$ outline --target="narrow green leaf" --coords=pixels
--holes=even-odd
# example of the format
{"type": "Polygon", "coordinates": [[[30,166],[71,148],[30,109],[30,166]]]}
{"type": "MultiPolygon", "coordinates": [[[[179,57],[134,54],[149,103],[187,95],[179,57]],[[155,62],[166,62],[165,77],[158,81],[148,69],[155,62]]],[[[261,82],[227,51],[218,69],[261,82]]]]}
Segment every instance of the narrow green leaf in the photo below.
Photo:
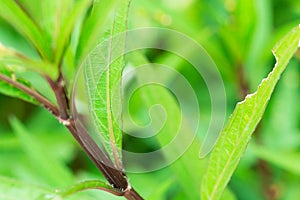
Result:
{"type": "Polygon", "coordinates": [[[120,88],[122,72],[124,65],[124,60],[123,55],[115,60],[111,60],[124,51],[126,36],[125,32],[127,27],[127,14],[130,0],[122,0],[118,6],[108,41],[107,46],[99,46],[92,52],[88,56],[85,65],[85,78],[90,112],[93,118],[97,129],[104,141],[104,145],[114,163],[118,169],[123,169],[121,160],[122,138],[122,132],[119,126],[121,125],[120,117],[121,113],[121,101],[120,94],[121,90],[120,88]],[[122,33],[120,37],[114,38],[118,33],[122,33]]]}
{"type": "MultiPolygon", "coordinates": [[[[188,122],[188,118],[182,115],[179,105],[172,94],[164,87],[158,87],[156,84],[145,87],[139,88],[139,92],[135,92],[140,98],[139,102],[143,102],[143,107],[141,108],[136,105],[135,104],[136,112],[148,113],[147,109],[155,105],[159,105],[164,108],[164,113],[158,111],[153,113],[151,117],[151,126],[149,126],[150,131],[160,129],[159,131],[155,132],[156,138],[161,147],[166,147],[164,146],[174,139],[175,135],[178,142],[174,143],[172,150],[162,152],[166,160],[169,160],[180,155],[183,151],[184,153],[180,158],[170,165],[170,168],[176,180],[180,185],[187,199],[199,199],[200,197],[199,193],[197,190],[200,186],[199,180],[204,172],[207,161],[207,159],[200,160],[197,154],[200,148],[200,141],[196,138],[194,138],[188,149],[182,149],[187,145],[186,143],[194,134],[188,122]],[[163,127],[161,129],[161,122],[164,118],[166,120],[163,127]]],[[[140,74],[138,68],[135,73],[138,85],[147,82],[153,82],[153,76],[160,74],[159,79],[167,80],[169,79],[165,77],[154,67],[147,68],[147,72],[143,70],[140,74]]],[[[143,66],[143,64],[148,63],[149,64],[148,60],[139,52],[135,52],[128,56],[130,56],[129,60],[136,66],[143,66]]],[[[124,119],[129,119],[129,116],[125,116],[124,119]]],[[[160,84],[160,81],[155,82],[160,84]]],[[[123,124],[126,124],[125,120],[123,124]]]]}
{"type": "Polygon", "coordinates": [[[106,29],[105,25],[114,7],[114,4],[119,1],[117,0],[103,0],[99,1],[94,1],[90,14],[84,22],[84,23],[81,30],[80,40],[78,46],[76,54],[77,61],[77,65],[82,63],[82,62],[90,51],[98,44],[99,44],[99,39],[100,39],[99,35],[105,31],[106,29]]]}
{"type": "Polygon", "coordinates": [[[44,195],[52,193],[51,192],[51,190],[46,188],[35,185],[34,185],[16,180],[5,177],[0,176],[0,199],[5,200],[21,200],[19,199],[26,200],[34,200],[44,195]]]}
{"type": "Polygon", "coordinates": [[[65,51],[69,41],[69,38],[74,28],[77,21],[79,21],[79,18],[83,16],[83,15],[88,9],[92,2],[92,0],[83,0],[81,1],[75,1],[75,4],[72,9],[65,21],[63,21],[57,31],[59,32],[55,42],[56,46],[55,51],[55,64],[59,64],[60,61],[64,52],[65,51]]]}
{"type": "Polygon", "coordinates": [[[19,7],[15,1],[7,0],[0,0],[0,16],[13,26],[13,27],[32,43],[33,45],[38,51],[42,57],[43,58],[47,59],[51,59],[51,49],[48,45],[44,38],[43,34],[35,24],[23,10],[19,7]]]}
{"type": "Polygon", "coordinates": [[[51,184],[55,186],[64,186],[68,184],[73,184],[73,175],[65,165],[51,156],[45,148],[45,144],[41,144],[32,136],[28,132],[22,124],[15,118],[11,118],[10,121],[12,127],[14,131],[17,135],[25,152],[26,152],[30,159],[33,167],[34,167],[39,175],[44,178],[47,184],[51,184]]]}
{"type": "MultiPolygon", "coordinates": [[[[110,185],[104,182],[97,180],[92,180],[90,181],[86,181],[79,183],[76,184],[70,187],[64,189],[60,189],[56,190],[55,194],[51,194],[44,196],[44,198],[43,199],[48,200],[54,200],[63,198],[63,199],[82,191],[87,190],[94,189],[103,190],[119,196],[123,194],[119,191],[115,189],[110,185]]],[[[43,200],[42,199],[41,197],[39,200],[43,200]]]]}
{"type": "MultiPolygon", "coordinates": [[[[31,103],[36,104],[37,104],[36,100],[32,97],[27,94],[21,90],[16,88],[10,84],[0,79],[0,93],[4,94],[8,96],[15,97],[31,103]]],[[[25,80],[19,79],[3,65],[0,62],[0,74],[1,76],[5,76],[11,79],[15,79],[16,82],[19,82],[29,87],[31,87],[30,83],[25,80]]]]}
{"type": "Polygon", "coordinates": [[[58,71],[55,66],[54,66],[46,61],[34,60],[33,60],[18,52],[14,50],[4,46],[0,43],[0,62],[4,63],[9,66],[11,71],[15,72],[20,71],[30,70],[38,72],[42,74],[46,74],[54,78],[58,76],[58,71]]]}
{"type": "Polygon", "coordinates": [[[248,95],[244,101],[238,103],[227,124],[220,135],[218,140],[211,154],[208,167],[201,184],[201,199],[220,199],[224,190],[240,160],[255,129],[261,119],[273,91],[282,73],[286,67],[289,61],[298,48],[300,36],[300,27],[297,27],[285,36],[274,48],[273,52],[277,62],[273,70],[266,79],[264,79],[255,93],[248,95]]]}

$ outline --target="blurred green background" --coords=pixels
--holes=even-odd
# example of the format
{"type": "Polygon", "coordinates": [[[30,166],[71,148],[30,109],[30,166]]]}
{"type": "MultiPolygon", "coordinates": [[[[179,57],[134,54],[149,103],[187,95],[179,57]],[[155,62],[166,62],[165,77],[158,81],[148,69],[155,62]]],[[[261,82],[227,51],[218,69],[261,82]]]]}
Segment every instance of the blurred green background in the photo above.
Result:
{"type": "MultiPolygon", "coordinates": [[[[129,29],[148,26],[164,27],[176,30],[185,34],[197,41],[206,49],[217,65],[224,82],[227,98],[227,116],[232,112],[236,103],[244,98],[245,94],[255,91],[260,82],[271,70],[275,63],[271,49],[279,39],[288,31],[300,23],[300,1],[296,0],[197,0],[132,0],[129,15],[129,29]]],[[[262,121],[256,131],[249,147],[229,185],[233,198],[246,200],[259,199],[295,199],[300,196],[300,108],[299,104],[300,90],[300,53],[292,60],[275,90],[262,121]]],[[[65,186],[76,181],[100,177],[99,173],[65,128],[61,125],[45,110],[19,100],[0,95],[0,175],[14,178],[35,184],[54,187],[65,186]],[[8,121],[12,116],[16,116],[19,120],[8,121]]],[[[142,174],[129,174],[132,185],[146,198],[159,199],[186,199],[186,194],[179,187],[169,167],[158,171],[142,174]]],[[[202,80],[196,76],[187,63],[165,52],[149,51],[143,53],[152,62],[165,64],[174,67],[187,77],[199,96],[204,123],[209,123],[210,105],[209,99],[202,96],[205,86],[202,80]]],[[[26,54],[34,57],[27,42],[11,27],[0,18],[0,42],[26,54]]],[[[124,137],[124,148],[137,152],[145,152],[158,148],[154,140],[143,140],[124,137]]],[[[100,191],[84,192],[92,199],[120,199],[100,191]]],[[[137,117],[143,119],[147,113],[137,112],[137,117]]],[[[132,109],[134,113],[139,109],[139,105],[133,103],[137,107],[132,109]]],[[[138,166],[143,163],[133,163],[138,166]]],[[[193,152],[198,155],[197,151],[193,152]]]]}

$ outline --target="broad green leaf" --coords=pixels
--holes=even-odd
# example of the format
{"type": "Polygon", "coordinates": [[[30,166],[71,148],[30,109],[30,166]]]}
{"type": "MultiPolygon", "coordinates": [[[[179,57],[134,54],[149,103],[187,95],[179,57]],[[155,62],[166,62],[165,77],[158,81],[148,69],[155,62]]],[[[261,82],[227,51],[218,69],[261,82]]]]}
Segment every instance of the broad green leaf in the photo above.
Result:
{"type": "Polygon", "coordinates": [[[92,8],[89,15],[87,17],[82,26],[80,38],[76,54],[76,58],[77,60],[76,65],[81,64],[82,62],[90,51],[93,50],[100,41],[98,40],[100,39],[99,35],[104,32],[106,28],[105,26],[108,19],[114,7],[114,4],[119,1],[117,0],[103,0],[99,1],[94,1],[92,8]]]}
{"type": "Polygon", "coordinates": [[[69,169],[62,163],[53,157],[44,150],[46,144],[41,144],[32,136],[30,134],[22,124],[15,118],[11,118],[10,121],[12,127],[14,131],[17,135],[24,150],[28,156],[32,164],[32,167],[35,168],[37,173],[39,173],[40,177],[44,178],[47,183],[53,186],[64,186],[68,184],[73,184],[73,176],[69,169]]]}
{"type": "Polygon", "coordinates": [[[123,169],[121,160],[122,138],[122,132],[119,126],[121,125],[120,117],[121,113],[121,101],[120,94],[121,90],[120,88],[122,72],[124,65],[124,60],[122,53],[125,47],[126,34],[125,33],[127,26],[127,14],[130,0],[123,1],[118,2],[119,3],[112,26],[109,40],[108,38],[107,46],[100,45],[88,55],[85,64],[85,79],[90,113],[91,113],[98,132],[104,140],[103,143],[111,158],[118,169],[123,169]],[[114,38],[117,34],[121,33],[121,37],[114,38]],[[122,55],[119,57],[115,56],[122,55]],[[110,59],[117,58],[114,60],[110,59]]]}
{"type": "Polygon", "coordinates": [[[52,191],[49,189],[35,185],[34,185],[16,180],[5,177],[0,176],[0,199],[5,200],[21,200],[19,199],[26,200],[35,200],[47,194],[50,194],[52,191]]]}
{"type": "Polygon", "coordinates": [[[201,199],[220,199],[224,190],[240,160],[257,125],[261,119],[273,91],[282,73],[286,67],[289,61],[298,48],[300,36],[300,27],[296,27],[281,40],[278,43],[273,50],[273,52],[277,62],[273,70],[266,79],[264,79],[255,93],[248,95],[244,101],[238,103],[226,126],[221,133],[215,146],[211,154],[209,164],[206,172],[202,180],[201,187],[201,199]]]}
{"type": "Polygon", "coordinates": [[[51,49],[47,43],[43,34],[33,21],[30,18],[17,4],[15,1],[7,0],[0,0],[0,16],[13,26],[13,27],[32,43],[34,47],[35,47],[42,57],[42,58],[50,60],[51,58],[51,49]]]}
{"type": "Polygon", "coordinates": [[[19,79],[3,65],[0,63],[0,89],[0,93],[5,94],[5,95],[18,98],[34,104],[38,104],[37,103],[34,98],[30,96],[21,90],[6,82],[2,80],[1,79],[3,79],[3,77],[5,77],[14,81],[18,82],[27,86],[27,87],[31,87],[30,83],[25,80],[19,79]]]}

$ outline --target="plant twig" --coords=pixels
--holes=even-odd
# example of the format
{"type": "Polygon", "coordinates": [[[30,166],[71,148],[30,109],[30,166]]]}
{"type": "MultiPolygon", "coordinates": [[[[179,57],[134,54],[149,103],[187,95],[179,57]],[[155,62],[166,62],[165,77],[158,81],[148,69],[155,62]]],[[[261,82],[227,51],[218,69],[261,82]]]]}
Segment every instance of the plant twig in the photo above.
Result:
{"type": "Polygon", "coordinates": [[[56,82],[53,81],[50,77],[46,76],[45,77],[48,82],[50,86],[54,92],[58,106],[59,112],[59,117],[63,120],[65,120],[69,118],[69,104],[68,100],[64,87],[64,80],[61,73],[60,73],[58,78],[56,82]]]}
{"type": "MultiPolygon", "coordinates": [[[[65,92],[62,84],[57,84],[47,77],[47,80],[51,86],[54,91],[59,108],[58,108],[51,102],[46,98],[34,90],[18,82],[13,80],[6,76],[0,73],[0,80],[4,81],[21,90],[32,97],[42,105],[53,115],[61,122],[66,126],[76,140],[84,150],[97,167],[103,174],[110,184],[116,189],[120,192],[120,196],[123,196],[129,200],[144,200],[130,185],[127,179],[126,174],[122,171],[115,169],[112,162],[102,151],[92,138],[83,127],[79,124],[75,127],[75,122],[72,116],[69,112],[69,102],[65,92]]],[[[61,80],[57,82],[59,83],[64,80],[61,77],[61,80]]]]}
{"type": "Polygon", "coordinates": [[[69,109],[69,101],[64,89],[64,80],[61,74],[56,82],[55,82],[50,78],[46,76],[48,82],[53,90],[55,94],[59,109],[59,119],[68,129],[76,140],[84,150],[97,167],[102,173],[108,181],[115,189],[119,190],[122,195],[123,196],[130,200],[141,200],[142,198],[134,189],[130,187],[125,173],[122,171],[115,168],[112,162],[103,152],[92,138],[85,129],[80,123],[75,124],[74,117],[72,116],[76,114],[76,110],[77,109],[73,108],[74,113],[70,114],[69,109]]]}
{"type": "Polygon", "coordinates": [[[46,98],[36,91],[6,76],[2,74],[0,74],[0,80],[4,81],[9,84],[13,86],[18,89],[19,89],[32,97],[37,101],[43,105],[47,110],[55,116],[57,117],[59,114],[58,108],[51,102],[46,98]]]}

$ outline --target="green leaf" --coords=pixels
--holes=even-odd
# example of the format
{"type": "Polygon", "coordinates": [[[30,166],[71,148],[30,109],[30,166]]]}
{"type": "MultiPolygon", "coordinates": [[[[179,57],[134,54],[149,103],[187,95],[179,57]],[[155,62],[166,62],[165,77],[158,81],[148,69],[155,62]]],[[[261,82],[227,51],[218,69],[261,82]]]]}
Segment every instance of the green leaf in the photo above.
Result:
{"type": "Polygon", "coordinates": [[[3,200],[21,200],[19,199],[26,200],[59,200],[68,199],[72,200],[85,199],[95,199],[90,197],[88,194],[78,193],[85,190],[95,189],[102,190],[109,192],[118,196],[120,195],[119,191],[118,191],[113,188],[108,184],[97,180],[93,181],[85,181],[64,189],[56,189],[55,191],[52,189],[43,187],[25,182],[5,177],[0,176],[0,199],[3,200]]]}
{"type": "Polygon", "coordinates": [[[55,63],[58,64],[62,58],[62,56],[64,52],[65,51],[69,41],[69,38],[74,28],[76,23],[83,15],[88,9],[92,2],[91,0],[83,0],[81,1],[75,1],[75,4],[72,9],[67,18],[61,23],[59,27],[57,27],[59,34],[58,35],[55,42],[56,46],[55,51],[55,63]]]}
{"type": "Polygon", "coordinates": [[[127,26],[127,14],[130,0],[122,0],[116,12],[114,21],[111,29],[110,36],[107,43],[99,46],[89,54],[85,63],[85,79],[88,98],[89,109],[92,116],[98,132],[104,141],[104,145],[114,163],[118,169],[123,169],[121,160],[122,138],[122,132],[119,126],[121,125],[120,117],[121,113],[121,101],[120,94],[121,90],[120,88],[123,66],[124,68],[124,60],[123,56],[116,58],[116,56],[121,55],[125,47],[126,34],[125,33],[127,26]],[[121,33],[121,37],[113,38],[120,33],[121,33]],[[117,59],[114,60],[110,60],[115,58],[117,59]]]}
{"type": "Polygon", "coordinates": [[[0,0],[0,16],[13,26],[13,27],[32,43],[35,48],[37,49],[40,54],[42,58],[50,60],[51,58],[51,49],[48,45],[43,34],[35,24],[25,12],[19,7],[15,1],[7,0],[0,0]]]}
{"type": "Polygon", "coordinates": [[[80,39],[77,50],[76,55],[77,61],[76,65],[81,64],[89,52],[95,48],[97,44],[99,44],[100,39],[99,35],[104,32],[106,28],[105,25],[114,7],[114,4],[119,1],[117,0],[103,0],[99,1],[94,1],[91,11],[90,15],[87,17],[83,24],[81,31],[80,39]]]}
{"type": "Polygon", "coordinates": [[[41,196],[43,196],[51,193],[51,190],[46,188],[35,185],[34,185],[16,180],[0,176],[0,199],[5,200],[21,200],[19,199],[26,200],[33,200],[37,199],[41,196]]]}
{"type": "MultiPolygon", "coordinates": [[[[0,79],[0,93],[4,94],[8,96],[15,97],[23,100],[34,104],[38,104],[36,100],[35,99],[24,92],[23,91],[4,81],[0,79]]],[[[3,65],[0,62],[0,76],[2,76],[6,77],[10,79],[15,79],[16,82],[19,82],[29,87],[31,87],[30,83],[25,80],[19,79],[17,79],[15,75],[11,72],[3,65]]]]}
{"type": "Polygon", "coordinates": [[[57,199],[69,197],[69,196],[85,190],[95,189],[102,190],[109,192],[118,196],[122,195],[123,194],[119,191],[115,189],[110,185],[104,182],[97,180],[93,180],[89,181],[85,181],[80,183],[78,183],[70,187],[63,189],[57,189],[55,193],[57,194],[50,194],[43,197],[45,198],[41,198],[38,200],[55,200],[57,199]]]}
{"type": "Polygon", "coordinates": [[[298,48],[300,36],[300,27],[295,28],[282,39],[274,48],[273,52],[277,62],[273,70],[266,79],[264,79],[255,93],[248,95],[244,101],[238,103],[226,126],[221,133],[215,146],[211,154],[209,164],[206,172],[202,180],[201,187],[201,199],[220,199],[224,190],[240,160],[257,125],[261,119],[273,91],[282,73],[286,67],[289,61],[298,48]]]}
{"type": "MultiPolygon", "coordinates": [[[[207,161],[207,159],[200,160],[197,154],[200,148],[200,141],[196,138],[194,138],[192,143],[187,149],[183,149],[187,145],[186,141],[190,140],[194,131],[190,126],[188,117],[182,115],[179,105],[173,95],[166,88],[157,86],[156,84],[146,86],[139,89],[136,94],[140,99],[136,102],[142,102],[142,108],[135,104],[136,113],[147,113],[147,110],[154,105],[159,105],[164,108],[164,112],[156,111],[151,117],[151,126],[149,126],[150,131],[155,131],[156,138],[161,147],[166,147],[164,146],[174,139],[176,133],[176,142],[173,146],[172,151],[162,151],[166,160],[174,158],[174,155],[177,156],[184,152],[184,154],[173,163],[170,166],[171,171],[188,199],[199,199],[200,196],[197,190],[200,186],[199,180],[204,172],[207,161]],[[165,119],[166,120],[162,128],[161,122],[165,119]]],[[[142,84],[146,82],[151,82],[160,83],[160,81],[155,82],[153,77],[160,73],[159,80],[167,80],[169,79],[153,67],[147,68],[147,71],[144,70],[140,72],[137,67],[135,74],[138,84],[142,84]]],[[[144,66],[145,63],[150,64],[141,52],[135,52],[130,54],[130,61],[136,66],[144,66]]],[[[131,118],[125,115],[124,120],[131,118]]],[[[123,124],[127,124],[125,120],[123,124]]]]}
{"type": "Polygon", "coordinates": [[[58,73],[58,71],[55,66],[54,66],[48,62],[47,61],[33,60],[14,50],[6,47],[4,46],[0,43],[0,62],[4,63],[8,66],[9,66],[10,70],[14,72],[30,70],[35,71],[41,74],[46,74],[50,76],[51,77],[57,77],[58,73]]]}
{"type": "Polygon", "coordinates": [[[14,131],[17,135],[24,150],[27,154],[32,164],[32,167],[34,167],[41,177],[44,178],[47,184],[51,184],[55,186],[64,186],[68,184],[73,184],[73,176],[69,169],[62,163],[50,155],[45,148],[45,144],[41,144],[32,136],[28,132],[22,124],[15,118],[11,118],[10,121],[12,127],[14,131]]]}

